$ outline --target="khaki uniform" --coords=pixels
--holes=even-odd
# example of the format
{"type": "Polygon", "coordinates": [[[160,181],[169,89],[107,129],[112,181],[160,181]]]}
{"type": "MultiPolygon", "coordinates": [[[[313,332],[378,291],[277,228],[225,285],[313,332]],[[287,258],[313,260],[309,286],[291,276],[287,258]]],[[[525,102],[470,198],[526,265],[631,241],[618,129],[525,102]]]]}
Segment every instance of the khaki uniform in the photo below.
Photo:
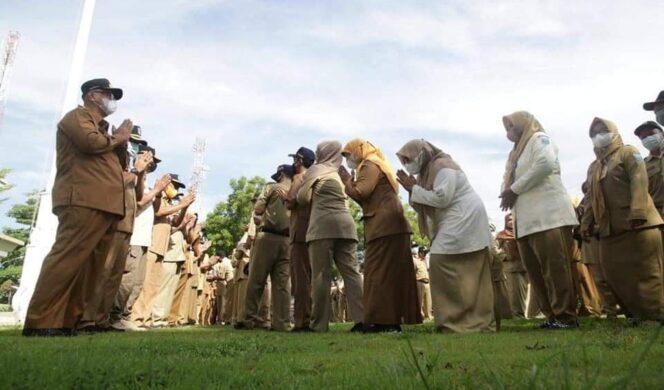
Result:
{"type": "Polygon", "coordinates": [[[540,310],[550,320],[556,320],[567,324],[576,322],[576,313],[577,301],[571,272],[572,262],[572,252],[573,240],[571,227],[560,227],[536,233],[517,239],[518,249],[528,273],[533,295],[537,297],[540,310]]]}
{"type": "Polygon", "coordinates": [[[89,302],[94,295],[98,279],[102,275],[107,254],[113,238],[116,222],[124,216],[125,208],[122,162],[126,164],[126,149],[124,143],[120,144],[108,131],[109,124],[101,118],[96,118],[82,105],[65,115],[59,123],[56,136],[57,170],[52,192],[53,211],[58,217],[59,223],[54,244],[44,261],[26,316],[25,328],[75,328],[89,302]]]}
{"type": "Polygon", "coordinates": [[[582,245],[582,257],[583,261],[588,268],[599,294],[602,313],[612,317],[617,316],[619,311],[618,302],[614,294],[605,277],[600,263],[601,263],[599,256],[599,242],[597,238],[591,238],[589,242],[584,242],[582,245]]]}
{"type": "Polygon", "coordinates": [[[498,250],[497,243],[493,242],[490,248],[490,270],[493,288],[494,306],[494,313],[496,321],[497,330],[500,330],[501,319],[510,319],[512,316],[512,311],[507,290],[506,279],[503,269],[503,261],[506,255],[498,250]]]}
{"type": "MultiPolygon", "coordinates": [[[[147,253],[145,276],[142,289],[132,309],[131,319],[139,324],[148,325],[151,321],[151,310],[155,299],[160,290],[162,275],[162,262],[169,245],[171,233],[171,225],[167,217],[163,216],[161,217],[155,217],[153,228],[151,245],[147,253]]],[[[157,211],[162,207],[166,207],[165,198],[157,197],[154,204],[157,211]]]]}
{"type": "Polygon", "coordinates": [[[290,305],[289,266],[288,240],[289,234],[289,213],[283,202],[276,194],[277,189],[288,190],[287,184],[277,183],[266,186],[255,204],[254,213],[262,218],[252,249],[252,258],[249,273],[245,305],[246,314],[243,322],[246,327],[253,328],[261,320],[258,313],[261,298],[264,292],[266,282],[269,275],[272,283],[272,305],[271,328],[277,330],[284,331],[288,329],[290,322],[289,317],[290,305]]]}
{"type": "Polygon", "coordinates": [[[236,289],[234,311],[232,318],[233,322],[241,321],[245,317],[246,313],[245,309],[246,291],[248,276],[248,268],[250,257],[243,251],[236,252],[237,264],[234,279],[236,289]]]}
{"type": "Polygon", "coordinates": [[[362,286],[362,279],[357,269],[356,251],[357,237],[356,227],[348,208],[347,201],[340,178],[336,172],[318,177],[310,183],[305,182],[299,192],[297,198],[298,204],[306,205],[311,203],[310,222],[306,237],[310,257],[312,264],[312,313],[310,326],[314,331],[323,332],[329,330],[330,302],[330,291],[332,276],[332,263],[334,262],[342,277],[346,288],[348,305],[353,323],[359,323],[363,321],[362,286]]]}
{"type": "MultiPolygon", "coordinates": [[[[311,312],[311,265],[306,240],[306,235],[309,225],[310,207],[296,204],[291,211],[290,224],[290,268],[292,289],[292,293],[294,297],[294,311],[293,315],[295,328],[305,328],[309,327],[311,312]]],[[[301,181],[304,174],[295,175],[289,196],[293,198],[298,194],[292,193],[295,183],[301,181]]]]}
{"type": "Polygon", "coordinates": [[[417,256],[413,256],[413,261],[418,290],[418,299],[421,305],[421,310],[424,320],[431,320],[431,303],[430,280],[428,271],[426,265],[425,260],[416,255],[417,256]]]}
{"type": "Polygon", "coordinates": [[[648,177],[648,192],[650,195],[656,208],[660,214],[660,216],[664,216],[664,157],[659,157],[649,156],[644,159],[646,164],[646,168],[648,177]]]}
{"type": "Polygon", "coordinates": [[[136,198],[135,189],[136,183],[135,180],[125,186],[125,216],[118,224],[110,249],[107,254],[102,275],[98,279],[95,294],[86,308],[82,319],[79,328],[95,324],[99,327],[106,328],[110,326],[110,313],[116,296],[120,287],[129,251],[129,244],[133,228],[134,220],[136,212],[136,198]]]}
{"type": "Polygon", "coordinates": [[[162,262],[162,268],[160,288],[153,303],[151,313],[153,325],[167,325],[176,292],[183,293],[186,286],[186,278],[183,283],[180,279],[186,259],[185,250],[185,240],[182,230],[177,230],[171,234],[169,246],[162,262]]]}
{"type": "Polygon", "coordinates": [[[217,314],[216,323],[230,323],[232,319],[232,313],[234,297],[234,290],[235,286],[234,279],[234,269],[232,265],[232,261],[225,257],[219,264],[218,262],[217,272],[219,280],[216,281],[217,285],[216,296],[216,312],[217,314]]]}
{"type": "MultiPolygon", "coordinates": [[[[637,149],[631,146],[622,146],[606,158],[606,164],[600,184],[608,217],[597,223],[597,230],[599,234],[600,258],[602,270],[620,305],[627,316],[648,320],[662,319],[664,308],[664,294],[662,266],[663,257],[662,240],[660,228],[664,223],[648,192],[647,172],[646,167],[637,149]],[[646,220],[637,230],[633,230],[630,225],[630,220],[646,220]]],[[[596,223],[592,209],[595,205],[590,201],[583,219],[583,229],[587,230],[596,223]]],[[[595,166],[601,162],[595,160],[589,168],[589,183],[595,166]]],[[[588,194],[589,199],[593,200],[592,189],[588,194]]]]}
{"type": "Polygon", "coordinates": [[[515,239],[509,239],[503,240],[499,239],[499,245],[502,249],[505,255],[503,262],[503,269],[506,280],[506,284],[512,315],[517,318],[525,318],[526,312],[526,304],[528,289],[528,279],[525,267],[524,267],[520,256],[518,252],[517,244],[515,239]]]}

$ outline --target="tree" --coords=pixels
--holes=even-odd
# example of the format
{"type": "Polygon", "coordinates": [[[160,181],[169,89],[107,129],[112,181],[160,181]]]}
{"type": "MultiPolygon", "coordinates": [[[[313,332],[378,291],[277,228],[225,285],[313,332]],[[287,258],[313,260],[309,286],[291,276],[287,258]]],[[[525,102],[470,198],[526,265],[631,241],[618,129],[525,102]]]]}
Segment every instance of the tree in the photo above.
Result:
{"type": "Polygon", "coordinates": [[[229,252],[234,248],[245,232],[245,228],[249,221],[253,208],[251,201],[256,191],[262,189],[266,182],[262,177],[257,176],[250,179],[243,177],[236,179],[231,179],[229,183],[232,191],[226,200],[217,204],[212,212],[207,215],[205,228],[207,238],[213,243],[210,250],[214,251],[221,249],[229,252]]]}
{"type": "MultiPolygon", "coordinates": [[[[12,188],[13,186],[7,183],[5,179],[7,175],[11,172],[11,169],[4,168],[0,168],[0,193],[4,192],[12,188]]],[[[0,203],[6,201],[6,198],[0,198],[0,203]]]]}
{"type": "Polygon", "coordinates": [[[405,215],[410,225],[414,235],[411,236],[411,240],[415,242],[421,246],[430,245],[430,240],[422,235],[419,229],[417,213],[408,203],[404,203],[403,206],[405,215]]]}
{"type": "MultiPolygon", "coordinates": [[[[6,215],[14,219],[17,224],[23,225],[23,227],[16,228],[4,227],[3,233],[14,238],[27,242],[29,238],[30,231],[32,223],[37,211],[39,198],[39,192],[35,190],[27,194],[27,199],[25,203],[13,205],[6,215]]],[[[7,257],[3,259],[0,264],[3,268],[10,266],[18,266],[22,265],[25,254],[25,246],[16,249],[9,253],[7,257]]]]}
{"type": "Polygon", "coordinates": [[[355,222],[356,226],[358,240],[357,251],[364,251],[364,226],[362,218],[363,216],[363,212],[360,205],[352,199],[349,199],[349,206],[351,214],[355,222]]]}

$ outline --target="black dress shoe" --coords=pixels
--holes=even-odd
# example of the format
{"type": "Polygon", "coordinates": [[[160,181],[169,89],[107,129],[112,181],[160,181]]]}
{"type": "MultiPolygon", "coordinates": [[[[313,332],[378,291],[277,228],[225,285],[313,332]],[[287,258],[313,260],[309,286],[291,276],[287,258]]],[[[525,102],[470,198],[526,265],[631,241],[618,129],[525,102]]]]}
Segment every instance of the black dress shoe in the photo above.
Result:
{"type": "Polygon", "coordinates": [[[549,327],[548,329],[556,330],[563,329],[573,329],[578,328],[578,324],[577,322],[565,323],[556,320],[556,321],[551,322],[549,327]]]}
{"type": "Polygon", "coordinates": [[[365,327],[363,323],[362,322],[358,322],[360,323],[356,323],[351,329],[350,332],[357,333],[362,333],[365,331],[365,327]]]}
{"type": "Polygon", "coordinates": [[[394,325],[373,324],[366,326],[364,329],[364,333],[398,333],[402,332],[400,325],[394,325]]]}
{"type": "Polygon", "coordinates": [[[534,328],[539,329],[549,329],[555,321],[556,320],[546,320],[546,321],[535,326],[537,327],[534,328]]]}
{"type": "Polygon", "coordinates": [[[307,333],[314,332],[310,327],[306,327],[293,327],[295,328],[291,329],[291,332],[296,333],[307,333]]]}

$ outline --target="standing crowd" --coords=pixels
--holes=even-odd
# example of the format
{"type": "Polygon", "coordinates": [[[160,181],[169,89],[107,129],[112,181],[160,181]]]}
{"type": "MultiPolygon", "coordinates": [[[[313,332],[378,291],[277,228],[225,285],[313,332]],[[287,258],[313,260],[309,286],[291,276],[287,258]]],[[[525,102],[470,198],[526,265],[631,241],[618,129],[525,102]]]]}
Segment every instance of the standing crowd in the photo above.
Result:
{"type": "MultiPolygon", "coordinates": [[[[588,130],[596,158],[590,165],[581,200],[572,198],[563,186],[557,147],[536,118],[524,110],[502,117],[507,139],[515,145],[507,158],[500,196],[502,209],[506,212],[504,229],[499,232],[489,221],[485,206],[456,160],[427,140],[413,139],[395,153],[404,169],[394,170],[379,147],[358,137],[345,144],[325,140],[314,151],[304,146],[289,156],[293,161],[278,166],[271,182],[253,196],[253,211],[243,236],[228,255],[206,240],[204,224],[188,209],[196,199],[195,190],[185,195],[186,186],[176,174],[163,175],[150,188],[147,177],[162,162],[142,135],[140,127],[125,119],[117,129],[103,119],[113,113],[124,92],[105,79],[93,79],[81,85],[83,104],[66,114],[57,127],[57,170],[53,192],[53,211],[60,220],[54,245],[45,259],[24,321],[24,336],[74,335],[80,332],[135,331],[191,324],[226,324],[242,330],[263,329],[300,332],[327,332],[330,321],[353,321],[352,333],[400,332],[403,324],[418,324],[431,317],[438,332],[489,332],[499,330],[502,318],[543,316],[539,329],[566,329],[578,327],[578,316],[624,316],[632,323],[664,320],[662,217],[664,210],[664,132],[658,123],[649,120],[633,131],[651,153],[645,160],[636,148],[624,144],[614,122],[595,117],[588,130]],[[430,248],[414,246],[399,194],[404,188],[417,215],[419,232],[430,241],[430,248]],[[364,237],[359,236],[348,206],[351,200],[361,205],[364,237]],[[358,268],[357,241],[364,241],[364,262],[358,268]]],[[[655,101],[643,105],[664,124],[664,90],[655,101]]]]}

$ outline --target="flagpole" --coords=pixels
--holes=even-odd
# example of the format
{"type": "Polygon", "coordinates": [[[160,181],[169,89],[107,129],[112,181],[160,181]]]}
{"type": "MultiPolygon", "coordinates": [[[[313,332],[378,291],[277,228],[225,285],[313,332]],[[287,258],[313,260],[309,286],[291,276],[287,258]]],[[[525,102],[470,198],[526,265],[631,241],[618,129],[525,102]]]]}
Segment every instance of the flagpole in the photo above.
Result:
{"type": "MultiPolygon", "coordinates": [[[[24,260],[21,279],[18,289],[12,300],[12,307],[19,322],[23,322],[45,257],[48,253],[54,241],[58,223],[56,216],[52,212],[52,204],[51,193],[55,178],[56,170],[56,157],[54,156],[51,166],[45,191],[41,192],[36,224],[31,232],[24,260]]],[[[68,77],[68,81],[60,117],[62,117],[76,106],[82,75],[85,58],[94,12],[96,0],[83,0],[82,12],[74,48],[68,77]]]]}

